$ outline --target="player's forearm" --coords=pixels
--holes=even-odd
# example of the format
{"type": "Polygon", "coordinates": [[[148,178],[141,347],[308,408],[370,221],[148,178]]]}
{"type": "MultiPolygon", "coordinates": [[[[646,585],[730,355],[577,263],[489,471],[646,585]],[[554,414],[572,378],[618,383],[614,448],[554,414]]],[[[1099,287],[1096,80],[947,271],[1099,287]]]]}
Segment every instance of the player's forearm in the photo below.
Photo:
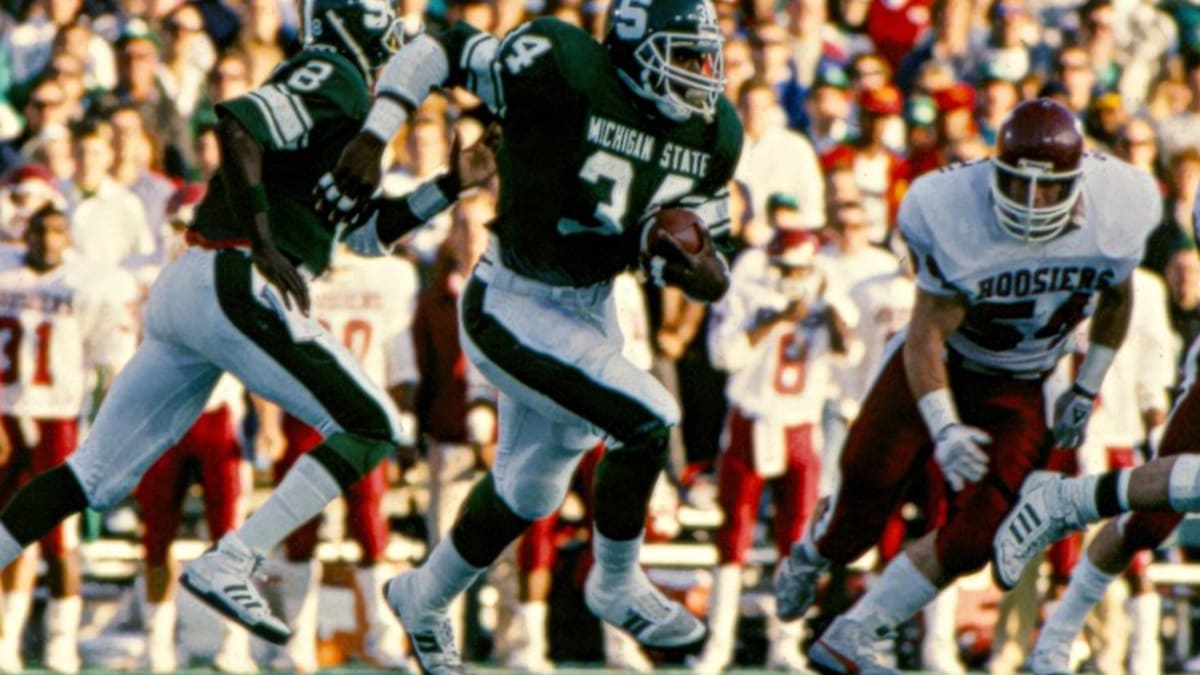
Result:
{"type": "Polygon", "coordinates": [[[935,435],[949,425],[961,423],[949,387],[949,379],[944,360],[946,338],[961,324],[966,310],[958,298],[945,298],[918,291],[912,319],[902,352],[909,386],[920,412],[931,435],[935,435]]]}
{"type": "Polygon", "coordinates": [[[432,219],[455,203],[460,190],[458,179],[450,172],[423,183],[414,190],[396,199],[379,199],[379,214],[376,227],[379,240],[386,245],[390,246],[403,236],[432,219]]]}
{"type": "Polygon", "coordinates": [[[376,97],[364,125],[364,131],[369,133],[383,143],[389,142],[408,119],[412,111],[419,107],[433,89],[446,83],[450,75],[450,62],[446,52],[439,40],[429,35],[421,35],[404,46],[401,50],[391,57],[381,72],[376,87],[376,97]]]}
{"type": "Polygon", "coordinates": [[[1081,363],[1075,381],[1075,387],[1092,396],[1098,394],[1104,378],[1114,359],[1116,351],[1123,342],[1128,329],[1132,311],[1132,288],[1131,283],[1128,279],[1120,284],[1101,292],[1089,332],[1089,343],[1088,350],[1081,363]]]}
{"type": "Polygon", "coordinates": [[[253,243],[258,244],[269,240],[269,226],[266,214],[268,208],[265,188],[262,183],[262,166],[263,148],[233,115],[223,115],[218,123],[216,130],[222,157],[221,174],[225,186],[228,201],[239,221],[246,226],[253,243]]]}

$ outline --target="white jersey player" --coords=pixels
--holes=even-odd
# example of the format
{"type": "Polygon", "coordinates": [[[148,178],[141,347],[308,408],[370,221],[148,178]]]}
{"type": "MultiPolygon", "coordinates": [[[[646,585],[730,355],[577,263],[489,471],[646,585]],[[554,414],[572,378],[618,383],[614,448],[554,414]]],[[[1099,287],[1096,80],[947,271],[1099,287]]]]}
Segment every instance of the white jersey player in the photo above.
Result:
{"type": "MultiPolygon", "coordinates": [[[[825,274],[815,267],[818,241],[809,231],[779,229],[765,251],[748,250],[736,262],[730,292],[713,309],[707,345],[715,366],[729,372],[726,392],[731,408],[723,438],[723,448],[718,467],[718,499],[725,517],[715,536],[718,560],[709,613],[710,636],[701,659],[692,665],[694,673],[716,673],[724,671],[732,662],[742,571],[753,538],[762,490],[769,482],[775,509],[775,545],[783,559],[815,507],[821,470],[820,424],[835,362],[861,358],[862,350],[852,330],[858,316],[848,298],[830,295],[825,274]]],[[[773,616],[768,619],[768,668],[792,671],[807,670],[798,646],[804,628],[800,620],[781,622],[773,616]]]]}
{"type": "MultiPolygon", "coordinates": [[[[1153,179],[1122,161],[1083,153],[1083,134],[1072,112],[1049,99],[1036,99],[1017,106],[1000,129],[996,157],[927,174],[914,183],[900,207],[899,223],[918,270],[913,318],[903,340],[880,371],[847,438],[841,457],[842,482],[828,509],[781,566],[776,585],[778,609],[783,616],[796,616],[811,604],[816,577],[832,562],[848,563],[874,545],[910,478],[933,456],[953,491],[947,523],[907,545],[888,565],[878,583],[820,637],[808,655],[822,667],[841,673],[857,667],[892,673],[879,664],[871,637],[895,628],[938,595],[939,587],[985,565],[992,556],[992,540],[1027,475],[1046,464],[1052,444],[1065,448],[1078,447],[1100,386],[1127,329],[1132,291],[1129,277],[1142,256],[1145,238],[1160,219],[1160,200],[1153,179]],[[1045,376],[1070,349],[1074,326],[1094,312],[1089,347],[1073,387],[1056,402],[1052,434],[1047,433],[1043,388],[1045,376]]],[[[999,582],[1012,585],[1011,567],[995,569],[999,582]]]]}
{"type": "MultiPolygon", "coordinates": [[[[132,278],[119,270],[105,268],[70,252],[71,238],[67,215],[49,205],[33,215],[24,236],[28,250],[4,249],[0,256],[0,407],[4,429],[12,445],[12,453],[0,467],[0,499],[6,500],[35,474],[61,463],[76,450],[79,422],[91,384],[110,382],[134,349],[134,304],[138,296],[132,278]]],[[[59,525],[41,539],[42,556],[46,563],[50,600],[46,610],[47,631],[45,666],[60,672],[77,672],[80,666],[76,638],[82,608],[77,540],[71,522],[59,525]]],[[[21,672],[20,639],[31,604],[35,570],[29,555],[18,560],[14,584],[6,589],[0,644],[0,671],[21,672]]]]}

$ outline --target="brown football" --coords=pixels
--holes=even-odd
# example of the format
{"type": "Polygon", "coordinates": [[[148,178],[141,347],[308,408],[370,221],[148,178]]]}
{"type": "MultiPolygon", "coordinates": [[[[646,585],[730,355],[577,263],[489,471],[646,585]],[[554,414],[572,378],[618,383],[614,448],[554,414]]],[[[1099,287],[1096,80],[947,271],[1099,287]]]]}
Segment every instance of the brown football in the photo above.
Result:
{"type": "Polygon", "coordinates": [[[644,239],[646,254],[653,255],[669,245],[661,240],[672,239],[679,248],[688,253],[695,254],[703,248],[705,234],[703,222],[695,212],[684,208],[666,208],[656,213],[649,224],[644,239]]]}

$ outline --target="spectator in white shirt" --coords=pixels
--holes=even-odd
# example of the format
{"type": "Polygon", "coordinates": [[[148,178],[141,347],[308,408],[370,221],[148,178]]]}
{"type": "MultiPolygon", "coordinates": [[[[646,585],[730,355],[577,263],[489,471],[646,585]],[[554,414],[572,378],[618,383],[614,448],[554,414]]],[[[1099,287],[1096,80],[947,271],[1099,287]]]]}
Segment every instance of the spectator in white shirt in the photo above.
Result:
{"type": "Polygon", "coordinates": [[[783,193],[795,196],[799,205],[804,228],[820,228],[825,222],[824,182],[820,165],[811,143],[804,136],[786,129],[783,123],[784,115],[772,86],[763,79],[753,78],[744,83],[739,93],[739,110],[745,129],[743,152],[735,176],[749,187],[756,212],[765,214],[767,200],[772,193],[783,193]]]}
{"type": "Polygon", "coordinates": [[[92,121],[75,126],[72,134],[76,168],[74,180],[68,192],[73,241],[76,252],[100,264],[113,266],[128,265],[136,266],[154,253],[155,246],[141,202],[132,192],[118,184],[110,174],[114,159],[112,126],[105,122],[92,121]]]}

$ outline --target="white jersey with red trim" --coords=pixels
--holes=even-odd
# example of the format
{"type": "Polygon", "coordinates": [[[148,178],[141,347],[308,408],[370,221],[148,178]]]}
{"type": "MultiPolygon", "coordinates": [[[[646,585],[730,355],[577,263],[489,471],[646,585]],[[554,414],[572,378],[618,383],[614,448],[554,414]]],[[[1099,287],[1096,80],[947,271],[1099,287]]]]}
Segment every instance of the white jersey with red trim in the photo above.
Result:
{"type": "Polygon", "coordinates": [[[359,359],[369,377],[381,386],[392,387],[403,380],[403,372],[393,355],[400,349],[398,343],[406,337],[415,312],[418,284],[415,268],[409,261],[391,256],[364,258],[339,250],[329,271],[311,284],[312,314],[359,359]]]}
{"type": "Polygon", "coordinates": [[[789,300],[778,288],[778,274],[762,251],[752,250],[742,254],[734,265],[730,290],[720,302],[713,306],[708,334],[708,348],[714,365],[729,372],[726,393],[728,400],[749,417],[789,426],[820,421],[822,408],[829,392],[834,354],[831,349],[829,329],[824,314],[829,304],[823,294],[814,296],[808,318],[798,323],[780,322],[756,344],[751,344],[749,332],[767,317],[785,309],[789,300]]]}
{"type": "Polygon", "coordinates": [[[36,418],[65,419],[77,417],[84,408],[88,383],[96,381],[91,375],[98,367],[116,373],[132,355],[136,340],[136,308],[139,292],[131,275],[119,269],[103,267],[81,256],[69,255],[57,268],[40,274],[25,264],[23,252],[6,250],[0,260],[0,381],[3,385],[0,408],[6,414],[36,418]]]}
{"type": "Polygon", "coordinates": [[[984,366],[1010,372],[1049,371],[1070,348],[1074,327],[1094,311],[1098,292],[1125,280],[1142,258],[1146,237],[1162,218],[1159,192],[1150,176],[1119,159],[1087,152],[1082,159],[1082,190],[1072,223],[1064,233],[1045,242],[1025,242],[1004,231],[994,214],[990,183],[992,166],[989,160],[951,166],[921,177],[911,186],[900,207],[899,226],[913,253],[919,289],[935,295],[957,295],[964,298],[969,308],[962,326],[948,338],[948,345],[965,357],[984,366]]]}

